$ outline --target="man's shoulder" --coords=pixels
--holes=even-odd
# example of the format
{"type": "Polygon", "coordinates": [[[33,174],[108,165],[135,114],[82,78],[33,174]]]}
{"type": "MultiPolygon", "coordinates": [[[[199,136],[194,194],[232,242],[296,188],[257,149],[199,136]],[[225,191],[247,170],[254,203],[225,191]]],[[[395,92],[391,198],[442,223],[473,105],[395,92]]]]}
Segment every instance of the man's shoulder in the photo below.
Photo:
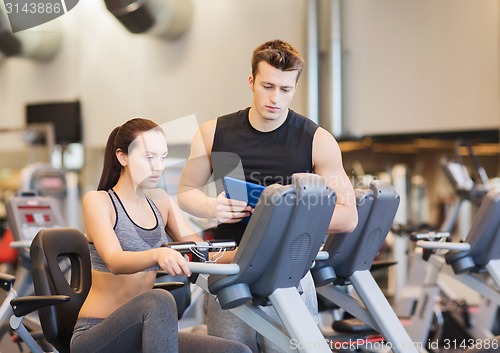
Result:
{"type": "Polygon", "coordinates": [[[247,117],[248,117],[248,112],[249,108],[246,108],[241,110],[226,114],[219,117],[215,119],[217,127],[217,129],[230,127],[234,125],[243,123],[245,122],[247,117]]]}
{"type": "Polygon", "coordinates": [[[297,128],[304,130],[309,133],[311,134],[315,133],[319,126],[318,124],[309,118],[294,111],[290,109],[290,115],[289,124],[297,128]]]}
{"type": "Polygon", "coordinates": [[[245,116],[247,116],[249,107],[235,112],[220,116],[216,118],[207,121],[200,125],[199,130],[204,141],[212,141],[217,131],[228,128],[234,128],[235,125],[240,124],[245,122],[245,116]]]}

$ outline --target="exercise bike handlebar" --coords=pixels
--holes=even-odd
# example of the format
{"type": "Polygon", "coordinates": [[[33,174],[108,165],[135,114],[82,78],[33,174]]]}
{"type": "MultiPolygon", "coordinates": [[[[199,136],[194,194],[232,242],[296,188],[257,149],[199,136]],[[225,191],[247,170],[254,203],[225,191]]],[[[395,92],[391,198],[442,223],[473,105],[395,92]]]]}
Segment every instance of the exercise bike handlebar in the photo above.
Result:
{"type": "Polygon", "coordinates": [[[232,263],[228,264],[224,264],[196,262],[188,262],[188,268],[194,273],[206,274],[225,275],[233,275],[239,273],[240,269],[239,265],[232,263]]]}
{"type": "MultiPolygon", "coordinates": [[[[194,242],[196,241],[182,242],[169,242],[162,244],[162,247],[168,247],[184,254],[193,254],[203,261],[199,262],[195,261],[188,262],[189,269],[194,273],[229,275],[237,274],[240,270],[239,265],[234,263],[226,264],[218,264],[211,261],[207,261],[208,253],[217,251],[220,252],[235,250],[237,246],[236,242],[231,240],[210,240],[212,241],[194,242]]],[[[328,252],[324,251],[319,251],[316,260],[327,260],[329,256],[328,252]]]]}
{"type": "Polygon", "coordinates": [[[210,240],[212,241],[194,242],[196,241],[180,242],[167,242],[161,245],[164,247],[168,247],[172,249],[176,250],[184,254],[192,253],[194,249],[198,251],[231,251],[236,249],[237,245],[235,241],[231,240],[210,240]]]}
{"type": "Polygon", "coordinates": [[[462,251],[466,251],[470,250],[470,244],[468,243],[441,242],[432,242],[424,240],[419,240],[416,244],[417,247],[420,247],[424,249],[431,250],[441,250],[462,251]]]}
{"type": "Polygon", "coordinates": [[[328,260],[329,256],[329,253],[326,251],[320,250],[317,255],[315,260],[317,261],[321,261],[328,260]]]}
{"type": "MultiPolygon", "coordinates": [[[[164,247],[168,247],[172,249],[176,250],[184,254],[192,253],[195,251],[231,251],[236,249],[237,245],[235,241],[229,240],[210,240],[212,241],[197,242],[193,241],[185,242],[167,242],[161,245],[164,247]]],[[[317,255],[315,260],[319,261],[323,260],[327,260],[329,257],[329,253],[326,251],[320,250],[317,255]]]]}
{"type": "Polygon", "coordinates": [[[419,240],[428,241],[435,241],[451,237],[449,232],[438,232],[430,231],[432,232],[417,233],[419,232],[412,233],[409,238],[413,241],[421,241],[419,240]]]}
{"type": "Polygon", "coordinates": [[[17,249],[29,249],[31,245],[32,240],[16,240],[18,241],[14,241],[10,242],[9,246],[12,248],[17,249]]]}
{"type": "Polygon", "coordinates": [[[198,261],[192,261],[188,262],[188,268],[194,273],[206,274],[229,275],[237,274],[240,270],[239,265],[231,263],[232,264],[217,264],[216,261],[208,261],[209,252],[216,252],[222,254],[226,251],[231,251],[236,249],[237,245],[235,241],[231,240],[212,240],[199,242],[192,241],[184,242],[169,242],[162,244],[162,247],[167,247],[178,251],[183,254],[191,254],[197,257],[198,261]]]}

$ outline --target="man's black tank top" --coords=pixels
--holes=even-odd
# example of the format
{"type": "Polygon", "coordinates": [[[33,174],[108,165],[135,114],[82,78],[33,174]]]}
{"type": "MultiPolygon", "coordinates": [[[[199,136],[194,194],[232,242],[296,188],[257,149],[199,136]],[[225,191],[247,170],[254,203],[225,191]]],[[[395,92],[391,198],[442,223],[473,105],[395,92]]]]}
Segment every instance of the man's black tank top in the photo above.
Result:
{"type": "MultiPolygon", "coordinates": [[[[217,194],[223,191],[222,178],[228,174],[240,179],[244,176],[246,181],[266,186],[276,183],[284,185],[290,184],[292,174],[302,172],[313,172],[312,153],[313,136],[319,126],[311,120],[290,110],[284,123],[275,130],[268,132],[262,132],[253,128],[249,121],[249,108],[227,115],[218,117],[211,154],[212,165],[217,188],[217,194]],[[236,167],[241,163],[240,169],[236,167]],[[241,166],[243,170],[243,176],[241,172],[241,166]]],[[[239,242],[247,225],[240,222],[235,224],[219,224],[215,233],[215,239],[233,239],[239,242]]]]}

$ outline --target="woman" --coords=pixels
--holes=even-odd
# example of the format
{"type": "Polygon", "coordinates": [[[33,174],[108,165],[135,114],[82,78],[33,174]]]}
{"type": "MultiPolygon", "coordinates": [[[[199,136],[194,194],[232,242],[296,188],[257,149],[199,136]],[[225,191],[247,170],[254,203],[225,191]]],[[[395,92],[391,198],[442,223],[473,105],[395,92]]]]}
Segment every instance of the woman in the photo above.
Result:
{"type": "Polygon", "coordinates": [[[92,286],[79,314],[71,342],[71,353],[143,352],[148,353],[171,352],[249,352],[249,348],[239,343],[208,336],[185,333],[178,333],[177,312],[175,301],[169,292],[159,289],[152,290],[156,277],[156,270],[161,269],[172,275],[191,275],[185,258],[175,250],[159,247],[165,241],[202,241],[184,221],[178,208],[165,191],[157,188],[164,169],[168,150],[164,133],[157,124],[147,119],[135,118],[114,129],[109,136],[105,152],[103,170],[97,191],[88,192],[83,199],[83,210],[92,263],[92,286]]]}

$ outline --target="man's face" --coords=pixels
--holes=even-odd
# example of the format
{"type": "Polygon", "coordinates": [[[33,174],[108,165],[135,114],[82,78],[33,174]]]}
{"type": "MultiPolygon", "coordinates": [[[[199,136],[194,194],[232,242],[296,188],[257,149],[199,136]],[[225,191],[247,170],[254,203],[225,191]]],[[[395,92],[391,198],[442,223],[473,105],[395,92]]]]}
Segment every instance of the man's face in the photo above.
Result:
{"type": "Polygon", "coordinates": [[[285,119],[292,100],[295,93],[298,71],[284,71],[275,68],[267,63],[263,61],[258,64],[258,69],[255,77],[249,76],[249,85],[253,92],[253,102],[252,107],[257,111],[259,116],[266,120],[276,120],[285,119]]]}
{"type": "Polygon", "coordinates": [[[132,179],[135,185],[139,185],[145,188],[156,188],[165,169],[166,160],[168,151],[165,136],[160,132],[152,130],[141,134],[132,142],[128,155],[128,162],[132,179]]]}

